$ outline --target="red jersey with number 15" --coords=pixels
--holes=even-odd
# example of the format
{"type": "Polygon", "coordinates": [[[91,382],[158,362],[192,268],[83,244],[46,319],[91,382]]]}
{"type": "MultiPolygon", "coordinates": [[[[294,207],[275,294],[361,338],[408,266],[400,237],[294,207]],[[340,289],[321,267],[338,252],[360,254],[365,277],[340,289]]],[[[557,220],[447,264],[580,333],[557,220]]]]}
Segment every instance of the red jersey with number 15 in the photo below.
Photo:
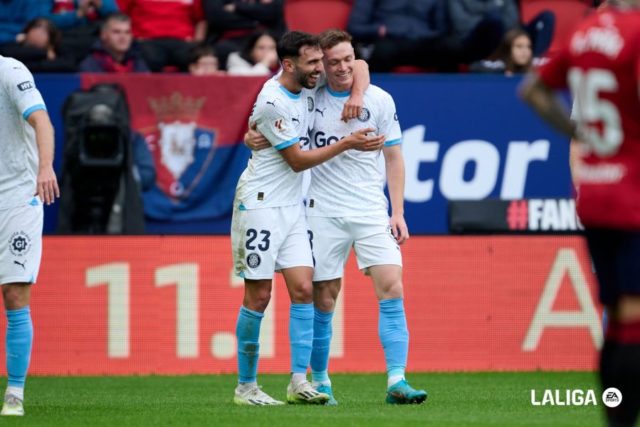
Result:
{"type": "Polygon", "coordinates": [[[539,70],[541,80],[547,85],[556,89],[570,87],[574,101],[573,116],[588,144],[577,167],[578,211],[581,220],[586,226],[595,227],[638,230],[640,226],[640,97],[639,85],[640,73],[640,11],[634,10],[623,11],[612,9],[587,17],[577,28],[567,44],[561,51],[539,70]]]}

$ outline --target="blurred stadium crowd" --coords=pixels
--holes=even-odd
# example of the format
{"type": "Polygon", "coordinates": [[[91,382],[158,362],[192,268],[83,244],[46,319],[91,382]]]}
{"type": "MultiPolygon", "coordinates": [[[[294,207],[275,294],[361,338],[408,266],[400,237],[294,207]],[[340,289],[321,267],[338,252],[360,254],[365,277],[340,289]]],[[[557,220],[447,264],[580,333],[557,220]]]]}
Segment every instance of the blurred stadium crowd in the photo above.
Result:
{"type": "Polygon", "coordinates": [[[329,28],[347,29],[354,37],[359,55],[368,61],[372,72],[484,72],[511,74],[522,72],[551,52],[573,24],[602,0],[0,0],[0,54],[20,59],[34,72],[189,72],[200,75],[227,73],[234,75],[269,75],[277,70],[276,41],[288,28],[316,33],[329,28]]]}

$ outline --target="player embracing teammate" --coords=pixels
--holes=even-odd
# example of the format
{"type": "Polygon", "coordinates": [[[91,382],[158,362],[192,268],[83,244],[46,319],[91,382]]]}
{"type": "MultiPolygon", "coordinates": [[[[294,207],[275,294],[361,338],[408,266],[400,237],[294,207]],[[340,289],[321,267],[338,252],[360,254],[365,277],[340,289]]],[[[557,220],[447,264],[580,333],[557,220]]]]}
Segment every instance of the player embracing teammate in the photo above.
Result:
{"type": "MultiPolygon", "coordinates": [[[[360,65],[356,59],[349,34],[333,29],[322,34],[319,41],[324,55],[322,59],[327,78],[327,85],[319,88],[312,103],[314,115],[310,141],[310,153],[318,153],[338,147],[355,135],[372,133],[385,141],[381,149],[343,151],[312,168],[310,185],[306,200],[306,214],[315,264],[313,275],[313,307],[309,313],[313,320],[313,348],[310,360],[313,390],[328,396],[328,404],[336,404],[328,374],[329,349],[332,333],[331,323],[345,265],[351,246],[355,248],[359,268],[372,278],[379,302],[379,334],[384,350],[388,377],[387,402],[399,404],[424,402],[427,396],[426,391],[413,389],[405,379],[409,337],[403,302],[402,275],[402,260],[399,246],[410,236],[403,216],[404,168],[401,149],[401,132],[393,100],[390,95],[376,86],[367,85],[357,117],[345,119],[344,110],[349,107],[349,99],[360,96],[360,82],[356,73],[360,65]],[[393,215],[388,216],[388,203],[383,191],[385,174],[378,167],[380,155],[384,155],[393,215]]],[[[270,135],[259,127],[256,132],[250,131],[246,139],[255,156],[272,150],[265,148],[275,145],[270,135]]]]}

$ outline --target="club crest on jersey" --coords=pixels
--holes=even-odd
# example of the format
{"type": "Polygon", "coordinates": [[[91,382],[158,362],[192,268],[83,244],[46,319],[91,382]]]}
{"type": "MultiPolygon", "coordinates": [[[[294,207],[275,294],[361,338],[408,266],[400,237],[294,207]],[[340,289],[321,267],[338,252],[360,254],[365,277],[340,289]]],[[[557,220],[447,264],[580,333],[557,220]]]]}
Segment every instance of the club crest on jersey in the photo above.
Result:
{"type": "Polygon", "coordinates": [[[199,123],[199,113],[206,101],[205,97],[199,98],[184,96],[179,92],[174,92],[168,96],[148,99],[149,106],[156,116],[156,126],[141,130],[152,154],[157,176],[156,185],[169,197],[175,200],[186,198],[199,182],[206,168],[211,164],[215,151],[216,131],[202,127],[199,123]]]}
{"type": "Polygon", "coordinates": [[[314,99],[311,97],[307,97],[308,111],[310,112],[314,111],[315,105],[314,99]]]}
{"type": "Polygon", "coordinates": [[[358,118],[359,121],[363,122],[367,122],[370,118],[370,113],[368,109],[364,107],[361,110],[361,111],[357,118],[358,118]]]}
{"type": "Polygon", "coordinates": [[[15,256],[23,256],[29,252],[31,248],[31,241],[28,235],[22,231],[14,232],[9,240],[9,249],[11,253],[15,256]]]}
{"type": "Polygon", "coordinates": [[[258,267],[261,263],[261,259],[258,253],[252,253],[247,256],[247,264],[250,268],[254,268],[258,267]]]}

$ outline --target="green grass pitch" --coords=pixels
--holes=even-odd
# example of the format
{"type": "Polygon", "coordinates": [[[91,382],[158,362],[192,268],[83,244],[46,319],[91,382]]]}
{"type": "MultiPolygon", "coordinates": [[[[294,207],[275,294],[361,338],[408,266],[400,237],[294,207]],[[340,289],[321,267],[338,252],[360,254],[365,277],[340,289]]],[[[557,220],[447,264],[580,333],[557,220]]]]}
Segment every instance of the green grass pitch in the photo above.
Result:
{"type": "MultiPolygon", "coordinates": [[[[575,372],[554,373],[544,372],[526,373],[441,373],[409,374],[408,378],[414,387],[425,388],[430,396],[424,405],[395,406],[384,404],[386,377],[382,374],[361,375],[349,374],[336,374],[332,376],[334,392],[340,404],[336,407],[287,405],[282,407],[237,407],[232,402],[236,375],[188,376],[93,377],[30,377],[27,382],[24,418],[0,418],[1,425],[40,426],[117,426],[267,426],[271,427],[288,426],[448,426],[500,426],[571,426],[582,427],[603,425],[602,408],[595,373],[575,372]],[[598,406],[531,406],[531,389],[536,389],[541,397],[543,389],[594,389],[598,397],[598,406]]],[[[260,375],[259,380],[265,391],[284,401],[288,375],[260,375]]]]}

